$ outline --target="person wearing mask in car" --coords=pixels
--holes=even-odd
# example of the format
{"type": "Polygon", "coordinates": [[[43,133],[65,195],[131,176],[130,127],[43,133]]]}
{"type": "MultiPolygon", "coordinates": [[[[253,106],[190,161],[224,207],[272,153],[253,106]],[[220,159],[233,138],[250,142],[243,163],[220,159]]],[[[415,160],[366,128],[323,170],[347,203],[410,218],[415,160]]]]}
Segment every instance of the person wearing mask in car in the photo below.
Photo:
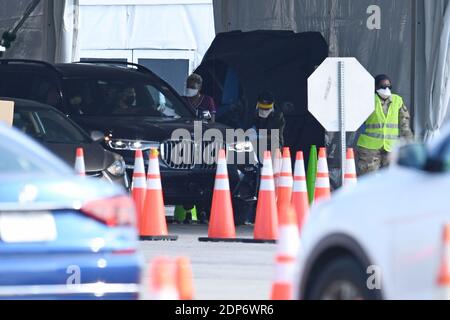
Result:
{"type": "Polygon", "coordinates": [[[123,90],[122,90],[118,96],[118,99],[112,113],[115,114],[126,114],[133,113],[132,110],[136,100],[136,92],[134,88],[132,87],[127,87],[123,90]]]}
{"type": "Polygon", "coordinates": [[[266,150],[271,150],[272,142],[276,144],[272,148],[280,148],[284,146],[284,136],[285,120],[284,115],[282,111],[277,109],[275,104],[275,100],[273,94],[269,91],[262,91],[258,96],[256,109],[255,122],[255,128],[259,138],[263,138],[261,135],[263,129],[267,130],[267,145],[266,150]]]}
{"type": "Polygon", "coordinates": [[[402,98],[398,95],[392,93],[392,83],[390,79],[387,75],[378,75],[375,79],[376,92],[375,97],[375,110],[369,118],[364,122],[363,130],[359,137],[356,150],[357,156],[357,170],[359,175],[363,175],[370,172],[376,171],[389,165],[389,155],[396,143],[401,139],[410,142],[414,139],[410,124],[410,114],[402,98]]]}
{"type": "Polygon", "coordinates": [[[200,75],[193,73],[187,78],[186,87],[186,93],[184,97],[189,106],[191,106],[196,113],[197,118],[203,118],[205,112],[209,112],[212,122],[215,122],[216,106],[213,98],[209,96],[202,94],[201,92],[203,81],[202,77],[200,75]]]}

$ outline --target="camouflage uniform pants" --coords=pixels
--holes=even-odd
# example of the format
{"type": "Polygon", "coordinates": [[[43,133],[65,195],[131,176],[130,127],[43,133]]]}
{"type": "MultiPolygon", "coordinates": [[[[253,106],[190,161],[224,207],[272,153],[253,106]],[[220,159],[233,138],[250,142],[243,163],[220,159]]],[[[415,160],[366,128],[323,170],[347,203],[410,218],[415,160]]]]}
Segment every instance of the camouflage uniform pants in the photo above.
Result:
{"type": "Polygon", "coordinates": [[[360,176],[381,169],[381,168],[389,166],[389,153],[383,149],[379,150],[372,150],[357,146],[356,150],[357,166],[357,172],[358,176],[360,176]]]}

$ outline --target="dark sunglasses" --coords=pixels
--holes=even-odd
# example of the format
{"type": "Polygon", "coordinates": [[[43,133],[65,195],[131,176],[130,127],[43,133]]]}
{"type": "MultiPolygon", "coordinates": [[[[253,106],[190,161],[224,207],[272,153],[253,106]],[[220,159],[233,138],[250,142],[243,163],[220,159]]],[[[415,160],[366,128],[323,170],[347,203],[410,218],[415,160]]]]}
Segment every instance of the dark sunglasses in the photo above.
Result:
{"type": "Polygon", "coordinates": [[[392,85],[388,85],[390,86],[382,85],[384,86],[380,86],[379,89],[388,89],[386,88],[392,89],[392,85]]]}

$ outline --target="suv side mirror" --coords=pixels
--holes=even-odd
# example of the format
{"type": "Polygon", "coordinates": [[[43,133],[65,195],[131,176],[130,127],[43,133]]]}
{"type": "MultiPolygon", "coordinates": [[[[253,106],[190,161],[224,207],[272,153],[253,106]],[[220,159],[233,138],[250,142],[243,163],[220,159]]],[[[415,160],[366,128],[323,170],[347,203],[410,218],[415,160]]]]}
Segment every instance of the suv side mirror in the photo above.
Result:
{"type": "Polygon", "coordinates": [[[105,138],[105,134],[103,132],[97,131],[92,131],[90,135],[91,139],[95,142],[97,142],[101,141],[105,138]]]}
{"type": "Polygon", "coordinates": [[[414,143],[410,144],[404,145],[398,148],[397,153],[397,161],[396,161],[399,166],[418,169],[422,170],[426,169],[426,166],[428,162],[428,153],[426,148],[424,144],[420,143],[414,143]]]}

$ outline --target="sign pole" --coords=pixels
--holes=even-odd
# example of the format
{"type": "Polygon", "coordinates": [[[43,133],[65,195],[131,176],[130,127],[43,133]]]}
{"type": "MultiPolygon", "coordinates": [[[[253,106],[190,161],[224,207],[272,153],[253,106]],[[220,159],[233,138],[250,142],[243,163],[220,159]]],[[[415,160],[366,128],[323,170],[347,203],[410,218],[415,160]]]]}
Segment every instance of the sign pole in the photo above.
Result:
{"type": "Polygon", "coordinates": [[[341,146],[341,187],[344,183],[345,172],[346,156],[346,137],[345,114],[345,89],[344,84],[345,74],[345,66],[344,61],[338,61],[338,95],[339,117],[339,122],[341,146]]]}

